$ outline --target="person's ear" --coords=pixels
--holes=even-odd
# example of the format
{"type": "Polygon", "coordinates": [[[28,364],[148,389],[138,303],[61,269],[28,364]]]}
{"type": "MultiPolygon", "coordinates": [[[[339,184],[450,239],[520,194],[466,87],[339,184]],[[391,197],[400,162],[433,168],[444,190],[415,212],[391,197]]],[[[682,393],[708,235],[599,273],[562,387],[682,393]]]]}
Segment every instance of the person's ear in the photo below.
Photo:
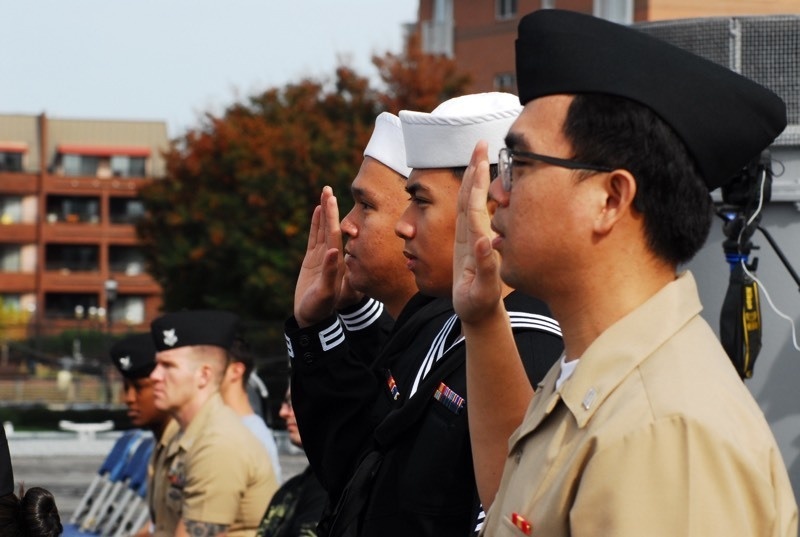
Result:
{"type": "Polygon", "coordinates": [[[600,190],[600,206],[595,221],[595,232],[606,235],[626,216],[630,214],[633,209],[633,203],[637,188],[636,179],[631,173],[623,169],[618,169],[611,172],[599,174],[593,179],[600,190]]]}
{"type": "Polygon", "coordinates": [[[227,366],[230,370],[230,378],[236,382],[240,382],[243,377],[245,370],[245,365],[241,362],[232,362],[227,366]]]}
{"type": "Polygon", "coordinates": [[[204,388],[213,381],[214,375],[212,367],[208,364],[203,363],[199,368],[198,373],[198,385],[200,388],[204,388]]]}

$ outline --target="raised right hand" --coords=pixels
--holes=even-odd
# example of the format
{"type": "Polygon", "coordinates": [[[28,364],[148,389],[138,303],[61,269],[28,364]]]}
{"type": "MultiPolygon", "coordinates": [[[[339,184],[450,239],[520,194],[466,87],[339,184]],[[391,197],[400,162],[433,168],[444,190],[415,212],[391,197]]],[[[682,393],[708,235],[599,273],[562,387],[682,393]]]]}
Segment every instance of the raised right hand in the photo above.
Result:
{"type": "Polygon", "coordinates": [[[454,253],[453,296],[454,309],[464,325],[479,323],[488,316],[503,310],[502,300],[503,285],[499,275],[499,254],[492,249],[491,242],[492,233],[487,203],[490,180],[487,142],[481,141],[476,146],[469,165],[463,176],[458,198],[458,207],[454,253]]]}
{"type": "Polygon", "coordinates": [[[313,213],[306,251],[296,286],[294,300],[294,315],[299,326],[304,327],[314,324],[323,320],[334,312],[341,290],[344,271],[342,240],[337,203],[331,187],[325,186],[322,191],[320,202],[313,213]]]}

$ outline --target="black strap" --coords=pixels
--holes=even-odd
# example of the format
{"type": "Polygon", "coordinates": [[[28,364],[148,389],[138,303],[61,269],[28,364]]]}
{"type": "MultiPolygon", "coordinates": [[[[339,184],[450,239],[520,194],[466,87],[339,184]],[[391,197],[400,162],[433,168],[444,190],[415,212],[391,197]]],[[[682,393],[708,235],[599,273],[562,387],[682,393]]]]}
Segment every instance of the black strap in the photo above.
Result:
{"type": "Polygon", "coordinates": [[[752,377],[754,364],[761,348],[761,320],[758,287],[755,281],[745,274],[740,262],[732,266],[728,289],[723,304],[720,317],[720,340],[725,350],[741,378],[744,379],[752,377]]]}

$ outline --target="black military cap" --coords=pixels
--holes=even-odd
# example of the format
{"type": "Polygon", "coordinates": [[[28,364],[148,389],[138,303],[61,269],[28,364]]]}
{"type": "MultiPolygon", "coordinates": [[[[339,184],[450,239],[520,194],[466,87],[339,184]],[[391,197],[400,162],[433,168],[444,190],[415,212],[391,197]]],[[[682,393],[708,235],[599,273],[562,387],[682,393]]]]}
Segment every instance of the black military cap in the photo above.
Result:
{"type": "Polygon", "coordinates": [[[208,345],[229,349],[232,344],[238,328],[239,318],[234,314],[226,311],[206,310],[193,310],[168,313],[154,320],[151,324],[151,332],[154,344],[159,352],[185,346],[208,345]]]}
{"type": "Polygon", "coordinates": [[[117,342],[111,347],[110,352],[111,360],[125,378],[132,379],[143,378],[149,376],[156,364],[155,360],[156,348],[150,333],[131,335],[117,342]]]}
{"type": "Polygon", "coordinates": [[[770,90],[724,67],[632,28],[587,15],[561,10],[540,10],[525,16],[520,21],[516,43],[516,71],[520,100],[523,105],[536,98],[554,94],[601,93],[627,98],[649,107],[676,131],[694,157],[710,191],[723,185],[765,148],[783,131],[787,123],[785,103],[770,90]]]}
{"type": "Polygon", "coordinates": [[[9,449],[4,427],[0,426],[0,497],[8,495],[14,492],[14,481],[9,449]]]}

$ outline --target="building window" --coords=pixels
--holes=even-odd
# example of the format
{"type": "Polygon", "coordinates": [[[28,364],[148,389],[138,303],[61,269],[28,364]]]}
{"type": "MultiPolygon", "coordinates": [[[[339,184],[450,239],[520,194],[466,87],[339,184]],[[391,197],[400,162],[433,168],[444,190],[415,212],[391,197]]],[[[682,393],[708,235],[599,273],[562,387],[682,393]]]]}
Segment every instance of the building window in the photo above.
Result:
{"type": "Polygon", "coordinates": [[[20,311],[22,306],[21,307],[21,303],[22,295],[14,293],[2,293],[0,296],[0,307],[4,312],[13,311],[20,311]]]}
{"type": "Polygon", "coordinates": [[[0,224],[9,224],[20,223],[22,220],[22,196],[0,196],[0,224]]]}
{"type": "Polygon", "coordinates": [[[618,1],[620,0],[595,0],[593,3],[593,15],[597,17],[605,19],[615,23],[628,25],[633,22],[633,4],[632,0],[618,1]]]}
{"type": "Polygon", "coordinates": [[[45,256],[46,270],[51,271],[78,272],[91,272],[99,270],[99,247],[96,245],[77,245],[55,244],[47,244],[45,250],[45,256]]]}
{"type": "Polygon", "coordinates": [[[53,223],[58,222],[81,223],[98,223],[100,219],[100,201],[98,197],[80,196],[57,196],[48,196],[46,202],[46,212],[48,222],[53,223]]]}
{"type": "Polygon", "coordinates": [[[145,177],[147,159],[151,152],[150,148],[143,146],[112,146],[68,144],[59,144],[57,149],[56,166],[60,173],[66,176],[80,176],[105,178],[116,177],[145,177]]]}
{"type": "Polygon", "coordinates": [[[30,244],[0,244],[0,272],[33,273],[36,268],[37,245],[32,243],[30,244]]]}
{"type": "Polygon", "coordinates": [[[97,176],[100,160],[98,157],[94,156],[69,154],[64,154],[62,162],[65,176],[84,176],[93,177],[97,176]]]}
{"type": "Polygon", "coordinates": [[[517,0],[496,0],[496,18],[499,20],[504,20],[514,18],[517,16],[518,9],[517,6],[517,0]]]}
{"type": "Polygon", "coordinates": [[[38,200],[36,196],[18,196],[10,195],[6,196],[0,195],[0,225],[19,224],[32,224],[36,222],[36,215],[38,207],[38,200]]]}
{"type": "Polygon", "coordinates": [[[515,73],[503,73],[495,75],[494,80],[494,87],[496,91],[515,93],[516,91],[516,80],[515,73]]]}
{"type": "Polygon", "coordinates": [[[437,23],[443,23],[451,21],[453,15],[452,11],[453,9],[452,0],[433,0],[433,21],[437,23]]]}
{"type": "Polygon", "coordinates": [[[76,319],[76,307],[80,306],[80,310],[82,314],[79,320],[88,318],[91,320],[88,312],[97,310],[98,302],[98,295],[94,293],[45,293],[45,317],[49,318],[76,319]]]}
{"type": "Polygon", "coordinates": [[[129,324],[141,324],[145,322],[145,297],[136,295],[120,295],[112,305],[111,318],[114,323],[123,322],[129,324]]]}
{"type": "Polygon", "coordinates": [[[138,275],[144,273],[145,259],[141,249],[137,247],[125,246],[109,246],[109,260],[110,270],[115,273],[121,273],[130,276],[138,275]]]}
{"type": "Polygon", "coordinates": [[[433,19],[421,22],[421,41],[422,49],[426,54],[443,55],[452,59],[454,52],[454,35],[453,0],[434,0],[432,18],[433,19]]]}
{"type": "Polygon", "coordinates": [[[22,268],[22,248],[20,245],[10,244],[0,244],[0,272],[21,272],[22,268]]]}
{"type": "Polygon", "coordinates": [[[110,197],[110,222],[116,224],[134,224],[140,220],[145,214],[145,209],[144,204],[141,200],[134,198],[130,198],[110,197]]]}
{"type": "Polygon", "coordinates": [[[13,327],[23,327],[28,322],[35,311],[36,296],[32,293],[0,293],[0,314],[2,317],[2,328],[7,330],[13,327]]]}
{"type": "Polygon", "coordinates": [[[143,157],[137,157],[122,155],[115,155],[111,157],[111,169],[113,177],[145,177],[145,163],[146,159],[143,157]]]}
{"type": "Polygon", "coordinates": [[[0,151],[0,172],[19,172],[23,171],[22,165],[23,161],[23,153],[21,152],[0,151]]]}

